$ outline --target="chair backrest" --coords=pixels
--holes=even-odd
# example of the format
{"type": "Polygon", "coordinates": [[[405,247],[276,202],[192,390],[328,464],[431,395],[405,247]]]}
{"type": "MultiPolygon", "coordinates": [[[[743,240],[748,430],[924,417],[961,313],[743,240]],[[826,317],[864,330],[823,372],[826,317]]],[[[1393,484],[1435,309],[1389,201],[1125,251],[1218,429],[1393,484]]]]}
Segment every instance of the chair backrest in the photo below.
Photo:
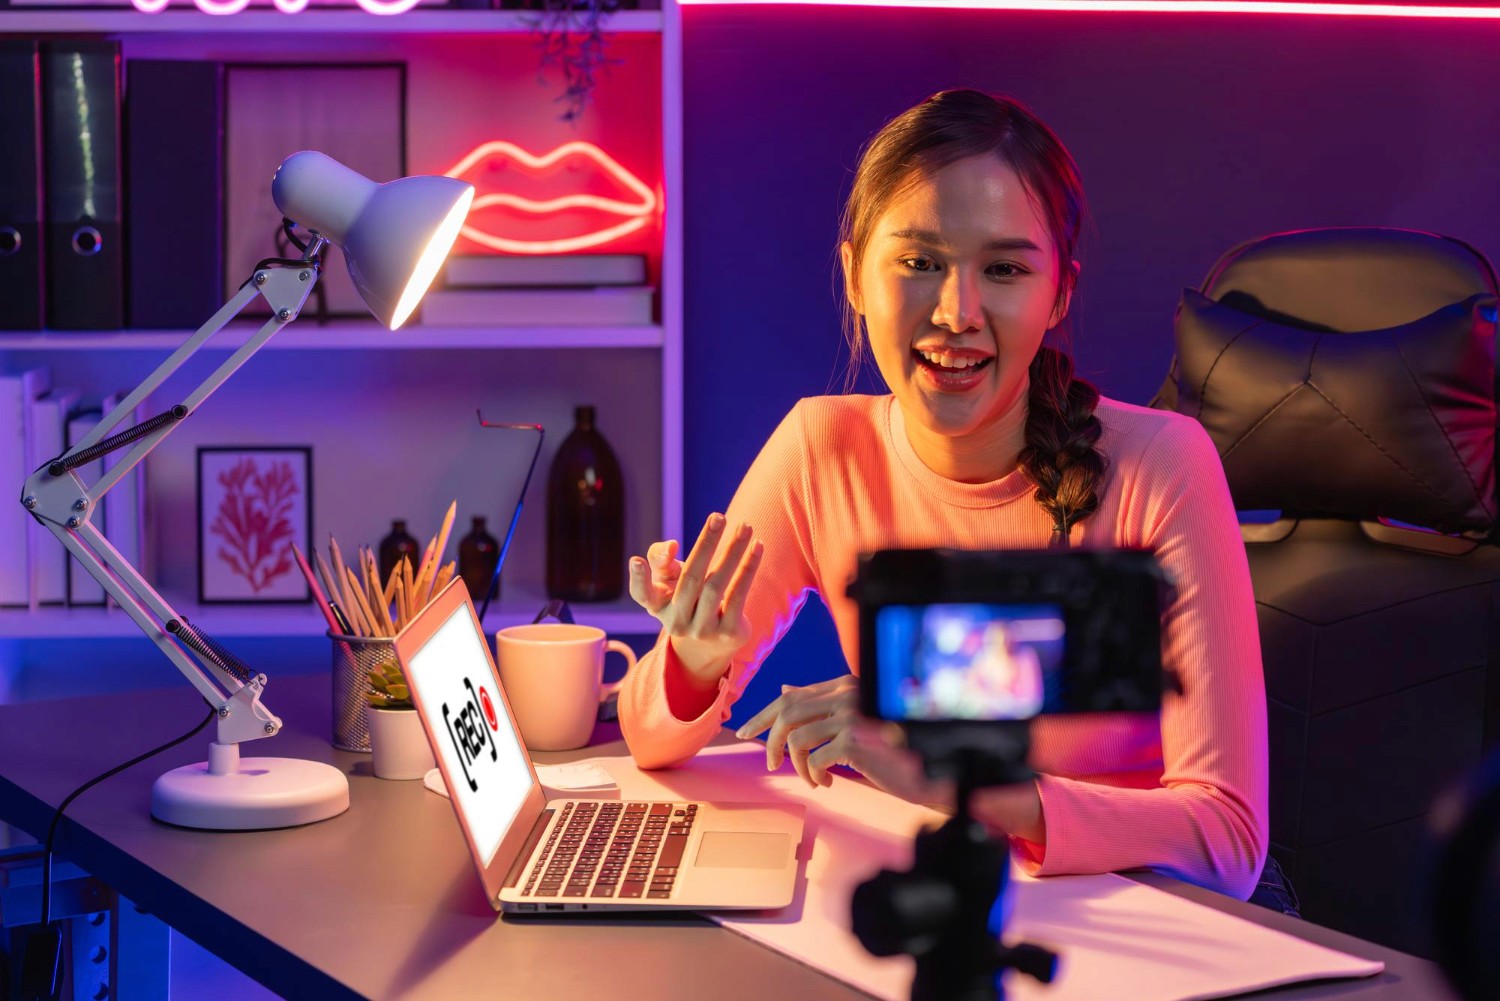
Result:
{"type": "Polygon", "coordinates": [[[1363,227],[1282,233],[1236,245],[1217,262],[1198,290],[1186,289],[1176,320],[1179,354],[1155,404],[1196,417],[1215,439],[1237,507],[1282,510],[1276,524],[1242,526],[1257,606],[1267,694],[1271,851],[1291,875],[1309,919],[1411,952],[1428,953],[1426,889],[1414,876],[1427,839],[1428,811],[1440,789],[1500,738],[1500,548],[1478,537],[1495,522],[1494,308],[1500,284],[1485,256],[1460,241],[1418,232],[1363,227]],[[1457,523],[1473,538],[1400,530],[1372,519],[1411,510],[1413,524],[1457,523]]]}

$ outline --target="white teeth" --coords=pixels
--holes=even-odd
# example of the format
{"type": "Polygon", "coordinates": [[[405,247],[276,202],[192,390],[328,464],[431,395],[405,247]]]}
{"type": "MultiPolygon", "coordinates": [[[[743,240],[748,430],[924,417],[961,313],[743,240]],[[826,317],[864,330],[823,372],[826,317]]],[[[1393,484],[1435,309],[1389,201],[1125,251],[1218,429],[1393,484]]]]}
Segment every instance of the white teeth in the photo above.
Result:
{"type": "Polygon", "coordinates": [[[982,359],[974,357],[965,357],[961,358],[943,355],[935,352],[921,351],[921,356],[931,363],[940,367],[955,370],[963,370],[979,364],[982,359]]]}

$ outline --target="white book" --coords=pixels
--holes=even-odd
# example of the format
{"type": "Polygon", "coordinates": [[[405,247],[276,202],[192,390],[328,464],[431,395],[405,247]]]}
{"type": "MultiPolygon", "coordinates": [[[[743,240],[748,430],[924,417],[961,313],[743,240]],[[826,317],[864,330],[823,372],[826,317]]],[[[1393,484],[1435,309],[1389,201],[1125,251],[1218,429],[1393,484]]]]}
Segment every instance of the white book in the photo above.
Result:
{"type": "MultiPolygon", "coordinates": [[[[146,563],[144,517],[146,463],[143,461],[124,475],[107,496],[105,534],[119,554],[149,580],[151,575],[146,563]]],[[[126,457],[138,442],[103,456],[103,471],[107,472],[126,457]]],[[[115,429],[116,434],[146,419],[146,405],[144,401],[130,417],[115,429]]],[[[121,391],[108,395],[103,402],[103,412],[108,414],[129,392],[121,391]]],[[[115,605],[113,597],[107,597],[109,604],[115,605]]]]}
{"type": "Polygon", "coordinates": [[[0,498],[7,497],[14,499],[11,503],[0,503],[0,606],[27,607],[31,604],[33,569],[31,554],[35,547],[35,533],[44,531],[18,502],[23,484],[35,467],[28,431],[32,401],[50,389],[50,368],[40,367],[15,375],[0,376],[0,498]]]}
{"type": "Polygon", "coordinates": [[[653,322],[654,288],[647,286],[605,287],[583,288],[438,289],[428,293],[421,303],[421,322],[426,325],[445,326],[624,326],[647,325],[653,322]]]}
{"type": "MultiPolygon", "coordinates": [[[[74,606],[103,605],[105,594],[102,586],[75,558],[68,561],[68,604],[74,606]]],[[[97,408],[73,412],[69,417],[66,427],[66,442],[70,448],[83,438],[102,419],[102,414],[97,408]]],[[[86,487],[92,487],[102,474],[102,459],[96,459],[81,466],[75,467],[74,471],[86,487]]],[[[106,523],[107,500],[102,498],[91,517],[92,524],[97,528],[102,528],[106,523]]]]}
{"type": "MultiPolygon", "coordinates": [[[[67,416],[76,408],[80,395],[78,389],[54,389],[32,402],[28,431],[34,458],[33,469],[61,455],[65,448],[67,416]]],[[[33,605],[63,605],[67,599],[67,566],[71,557],[67,549],[44,527],[33,520],[32,555],[32,593],[33,605]]]]}
{"type": "Polygon", "coordinates": [[[445,288],[473,288],[503,286],[593,286],[644,285],[647,275],[646,258],[641,254],[495,255],[459,255],[448,258],[443,270],[443,283],[445,288]]]}

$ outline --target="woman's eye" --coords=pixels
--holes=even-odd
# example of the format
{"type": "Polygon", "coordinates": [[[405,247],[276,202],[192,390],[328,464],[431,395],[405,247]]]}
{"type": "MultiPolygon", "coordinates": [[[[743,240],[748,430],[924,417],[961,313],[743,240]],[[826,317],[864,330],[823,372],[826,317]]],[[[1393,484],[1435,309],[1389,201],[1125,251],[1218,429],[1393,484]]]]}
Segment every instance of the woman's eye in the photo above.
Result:
{"type": "Polygon", "coordinates": [[[993,277],[1004,278],[1011,278],[1016,277],[1024,273],[1023,269],[1011,263],[1000,263],[992,265],[987,272],[993,277]]]}
{"type": "Polygon", "coordinates": [[[927,273],[936,270],[938,264],[930,258],[923,256],[901,258],[899,262],[904,268],[913,271],[927,273]]]}

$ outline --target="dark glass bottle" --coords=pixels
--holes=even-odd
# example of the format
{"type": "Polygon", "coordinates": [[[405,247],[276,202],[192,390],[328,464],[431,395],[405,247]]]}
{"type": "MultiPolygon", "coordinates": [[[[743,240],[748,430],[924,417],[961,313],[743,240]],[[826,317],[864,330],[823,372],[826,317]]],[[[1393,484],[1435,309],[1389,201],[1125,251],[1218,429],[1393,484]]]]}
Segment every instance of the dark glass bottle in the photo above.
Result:
{"type": "MultiPolygon", "coordinates": [[[[473,515],[472,530],[459,542],[459,575],[463,580],[472,601],[478,604],[484,601],[499,558],[499,542],[486,531],[486,517],[473,515]]],[[[500,584],[497,579],[495,599],[500,598],[500,584]]]]}
{"type": "Polygon", "coordinates": [[[551,465],[548,488],[547,517],[547,592],[549,597],[575,601],[606,601],[620,597],[624,587],[624,492],[620,466],[610,446],[595,427],[595,407],[581,405],[575,409],[575,428],[561,445],[551,465]]]}
{"type": "Polygon", "coordinates": [[[399,566],[404,557],[410,560],[413,573],[418,570],[420,558],[418,540],[407,532],[405,519],[394,519],[390,534],[381,540],[378,549],[378,566],[382,585],[390,579],[392,571],[399,566]]]}

